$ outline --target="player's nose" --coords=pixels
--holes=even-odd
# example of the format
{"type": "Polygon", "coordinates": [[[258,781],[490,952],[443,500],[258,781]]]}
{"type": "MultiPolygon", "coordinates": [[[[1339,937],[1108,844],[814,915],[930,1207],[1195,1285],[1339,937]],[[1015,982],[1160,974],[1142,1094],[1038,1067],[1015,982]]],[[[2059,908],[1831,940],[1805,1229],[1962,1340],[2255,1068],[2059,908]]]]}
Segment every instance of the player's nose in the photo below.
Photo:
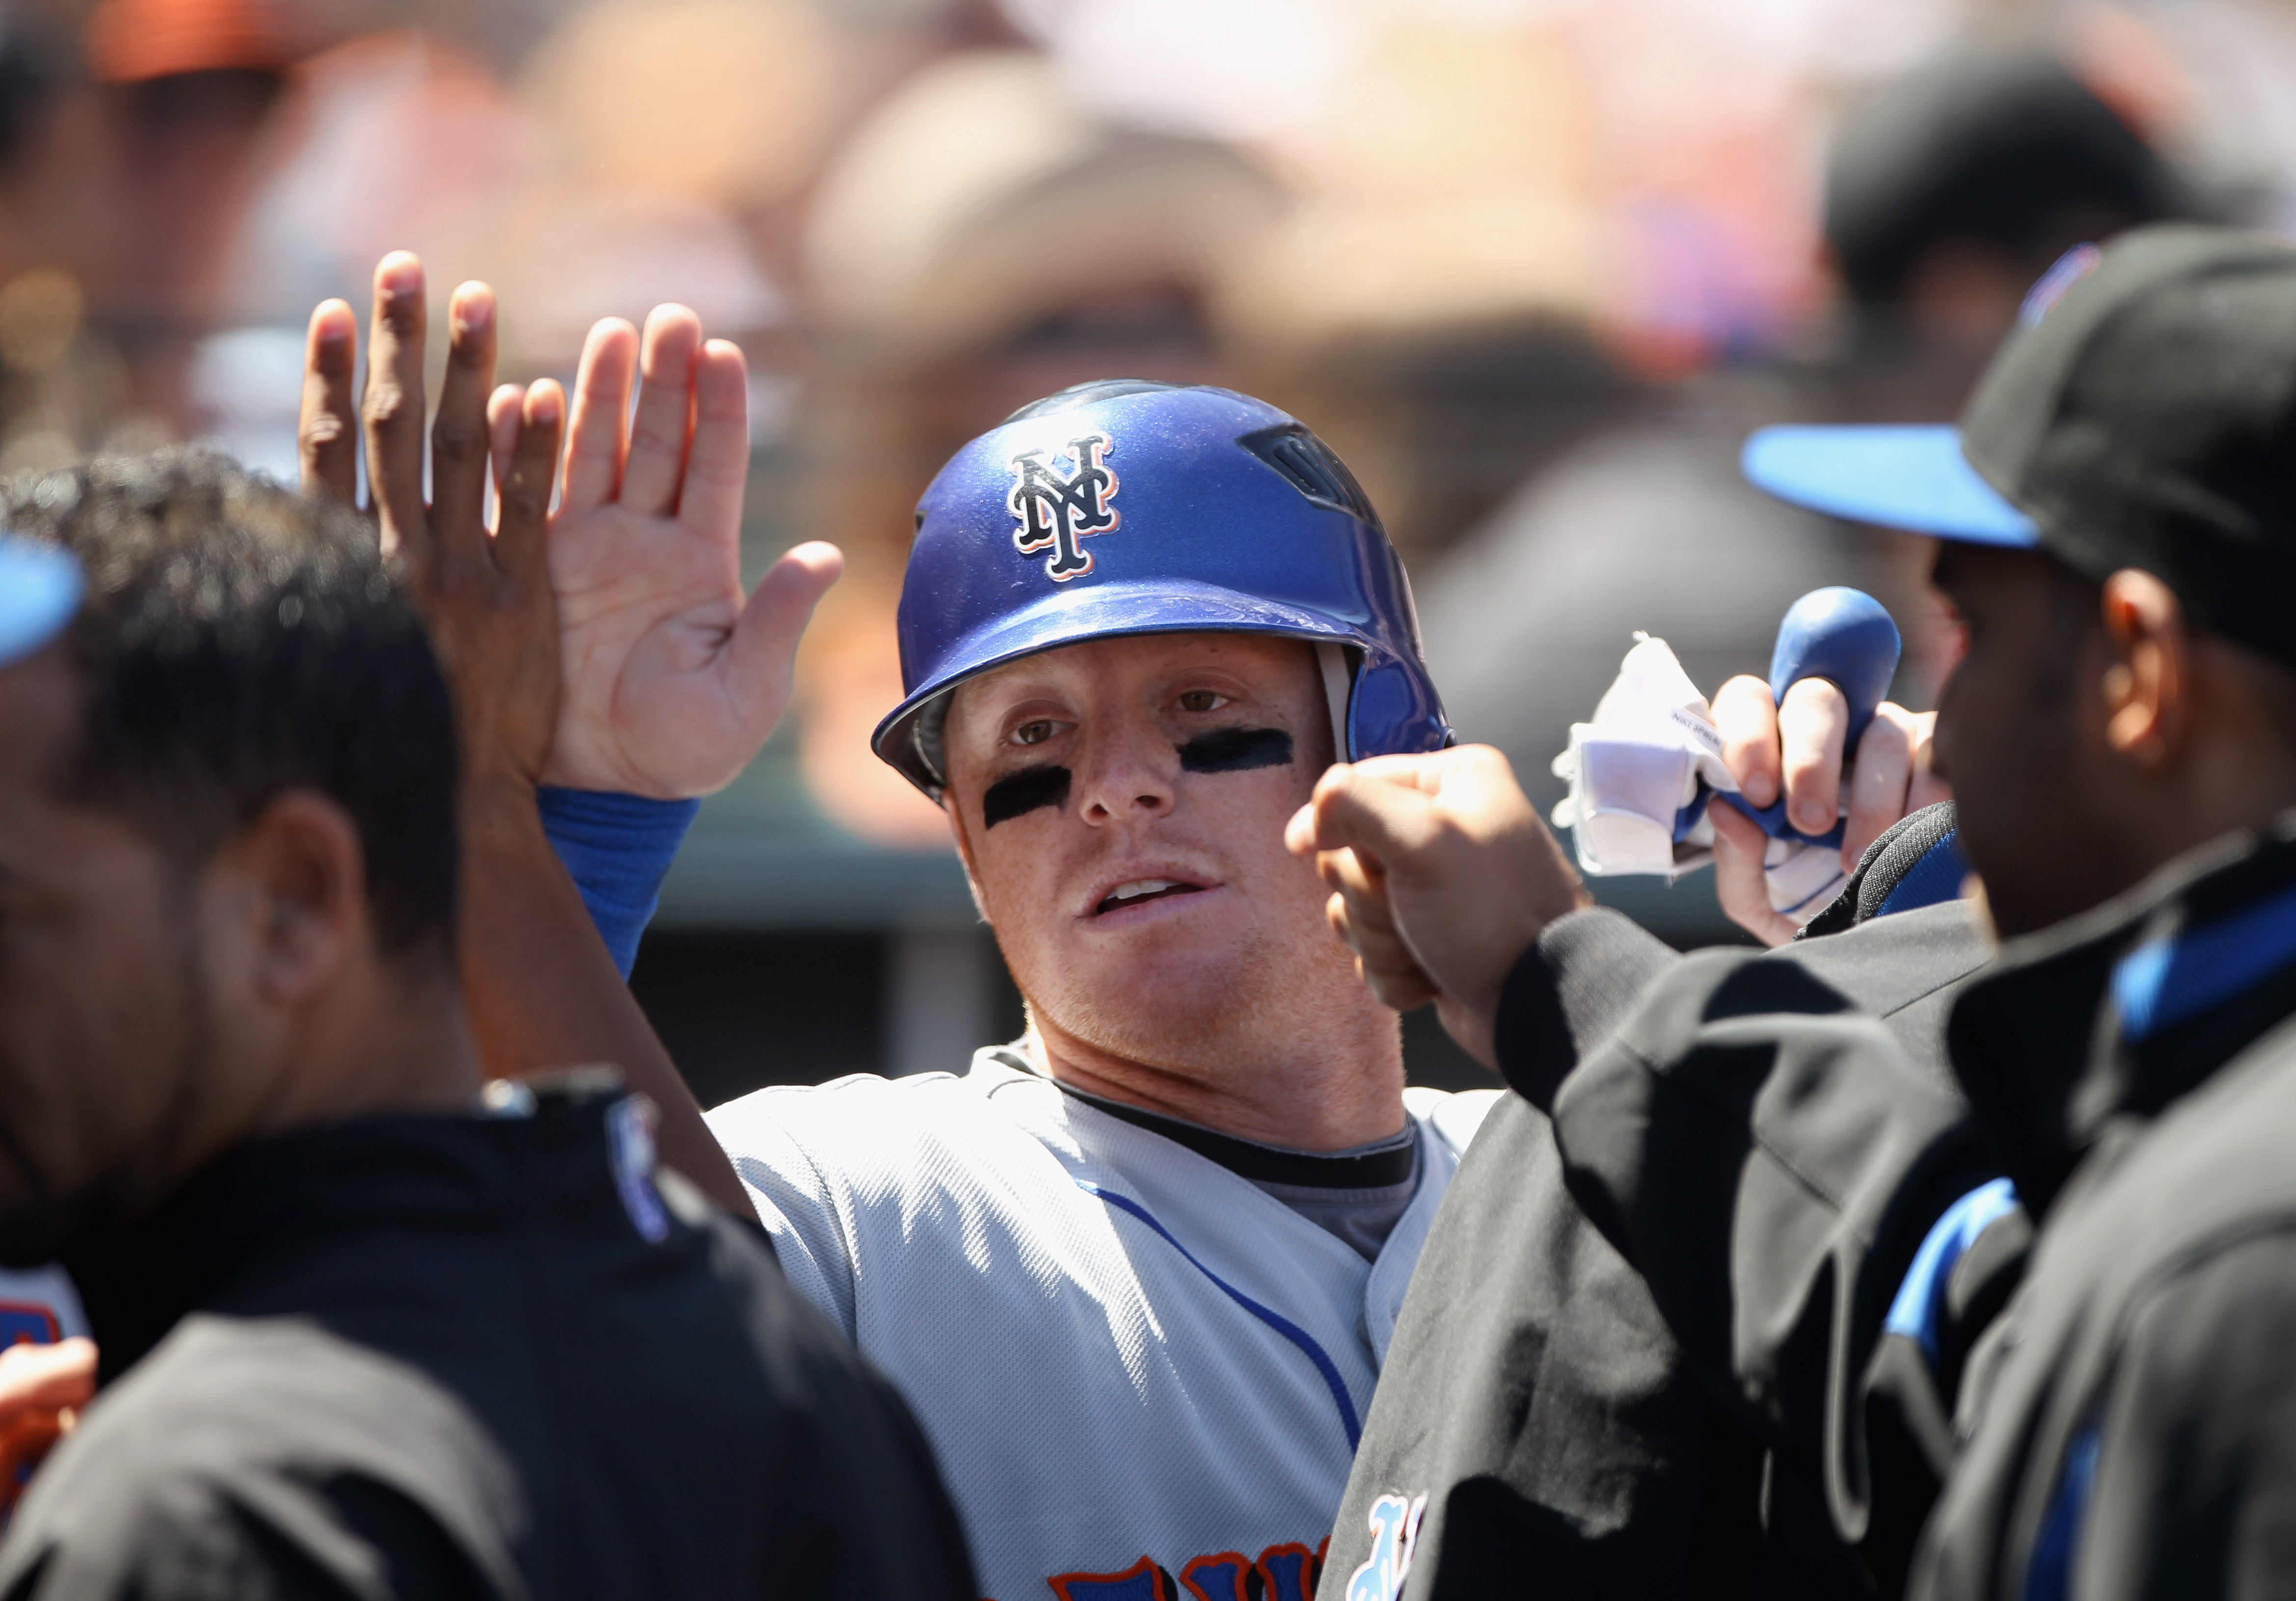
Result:
{"type": "Polygon", "coordinates": [[[1128,821],[1142,821],[1168,814],[1174,805],[1178,769],[1178,754],[1162,731],[1145,720],[1136,724],[1129,721],[1089,730],[1078,777],[1080,793],[1079,815],[1089,824],[1100,827],[1128,821]]]}

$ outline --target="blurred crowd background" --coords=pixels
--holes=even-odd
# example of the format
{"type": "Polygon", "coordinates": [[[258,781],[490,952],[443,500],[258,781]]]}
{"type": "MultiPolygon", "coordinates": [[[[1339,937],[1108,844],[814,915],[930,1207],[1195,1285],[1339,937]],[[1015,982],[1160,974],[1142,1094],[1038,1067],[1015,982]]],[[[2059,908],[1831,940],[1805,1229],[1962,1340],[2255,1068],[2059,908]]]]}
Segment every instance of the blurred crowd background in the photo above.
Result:
{"type": "MultiPolygon", "coordinates": [[[[799,538],[836,540],[850,565],[807,643],[797,711],[748,774],[703,808],[634,981],[706,1105],[760,1082],[810,1082],[856,1070],[961,1070],[972,1046],[1018,1031],[1021,1013],[931,807],[867,753],[866,734],[900,694],[891,621],[915,498],[946,455],[1026,400],[1105,375],[1216,381],[1265,396],[1322,432],[1365,482],[1412,571],[1432,666],[1462,734],[1504,747],[1542,805],[1561,794],[1547,768],[1640,628],[1669,638],[1702,686],[1765,666],[1777,616],[1807,588],[1847,581],[1882,596],[1909,635],[1898,698],[1925,706],[1953,643],[1922,597],[1919,542],[1820,526],[1740,486],[1736,445],[1762,422],[1949,418],[2033,279],[2066,247],[2147,219],[2191,215],[2296,233],[2296,0],[6,0],[0,4],[0,471],[201,437],[290,478],[303,319],[328,294],[362,303],[373,262],[396,246],[424,256],[435,294],[481,276],[503,291],[508,376],[570,375],[590,321],[678,299],[749,355],[753,458],[744,553],[752,574],[799,538]]],[[[1678,943],[1726,937],[1703,879],[1598,886],[1678,943]]],[[[1414,1075],[1453,1085],[1474,1073],[1423,1015],[1407,1025],[1414,1075]]]]}

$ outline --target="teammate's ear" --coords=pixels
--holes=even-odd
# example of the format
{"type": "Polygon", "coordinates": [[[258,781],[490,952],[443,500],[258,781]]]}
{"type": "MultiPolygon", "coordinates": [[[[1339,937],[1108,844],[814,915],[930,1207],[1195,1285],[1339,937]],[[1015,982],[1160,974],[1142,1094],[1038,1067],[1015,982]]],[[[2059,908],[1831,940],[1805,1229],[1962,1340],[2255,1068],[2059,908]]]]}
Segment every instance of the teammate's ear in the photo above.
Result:
{"type": "Polygon", "coordinates": [[[2191,638],[2176,596],[2156,576],[2138,569],[2124,569],[2108,576],[2101,590],[2102,616],[2112,659],[2103,678],[2107,742],[2112,750],[2148,769],[2158,768],[2176,753],[2190,723],[2191,638]]]}
{"type": "Polygon", "coordinates": [[[218,858],[218,870],[238,875],[250,898],[253,943],[251,977],[261,998],[275,1005],[294,1007],[326,987],[342,969],[357,943],[370,935],[362,848],[356,825],[340,805],[317,792],[297,789],[275,796],[218,858]]]}

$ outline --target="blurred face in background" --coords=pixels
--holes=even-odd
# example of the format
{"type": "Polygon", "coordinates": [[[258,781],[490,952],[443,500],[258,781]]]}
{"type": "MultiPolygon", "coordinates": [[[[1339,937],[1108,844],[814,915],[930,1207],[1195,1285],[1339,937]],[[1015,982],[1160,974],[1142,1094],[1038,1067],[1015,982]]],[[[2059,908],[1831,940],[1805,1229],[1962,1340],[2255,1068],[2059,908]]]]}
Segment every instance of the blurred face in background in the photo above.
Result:
{"type": "Polygon", "coordinates": [[[979,896],[1036,1026],[1056,1048],[1066,1039],[1149,1066],[1222,1073],[1283,1055],[1336,1027],[1395,1030],[1394,1016],[1371,1002],[1324,919],[1325,891],[1311,868],[1285,852],[1283,828],[1333,756],[1331,719],[1314,649],[1298,641],[1242,634],[1190,633],[1098,640],[1025,658],[959,686],[947,722],[947,810],[979,896]]]}

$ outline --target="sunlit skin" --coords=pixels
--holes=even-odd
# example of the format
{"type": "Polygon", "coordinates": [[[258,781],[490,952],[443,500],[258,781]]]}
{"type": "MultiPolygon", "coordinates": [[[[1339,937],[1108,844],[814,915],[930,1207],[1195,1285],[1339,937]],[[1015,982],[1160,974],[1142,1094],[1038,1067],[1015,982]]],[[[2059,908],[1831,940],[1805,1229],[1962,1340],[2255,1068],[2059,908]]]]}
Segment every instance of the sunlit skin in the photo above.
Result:
{"type": "Polygon", "coordinates": [[[1312,648],[1295,641],[1204,633],[1099,640],[1029,658],[968,682],[956,690],[946,729],[948,817],[978,896],[1029,1009],[1030,1027],[1052,1074],[1076,1087],[1258,1140],[1304,1149],[1338,1149],[1392,1135],[1404,1126],[1398,1019],[1357,982],[1350,952],[1332,936],[1315,869],[1285,851],[1284,821],[1307,800],[1334,746],[1324,690],[1312,648]],[[1276,731],[1290,738],[1292,758],[1278,764],[1191,772],[1179,748],[1210,733],[1227,736],[1197,749],[1234,749],[1242,731],[1276,731]],[[988,824],[985,796],[1003,779],[1049,766],[1070,773],[1065,796],[988,824]],[[1170,880],[1176,889],[1119,907],[1105,904],[1112,890],[1141,880],[1170,880]]]}
{"type": "Polygon", "coordinates": [[[125,816],[60,799],[56,790],[77,731],[79,686],[58,647],[0,673],[0,1257],[37,1261],[53,1248],[53,1230],[71,1213],[127,1218],[141,1213],[231,1145],[273,1131],[370,1111],[470,1106],[480,1077],[444,953],[382,957],[368,928],[359,838],[347,813],[322,795],[288,790],[195,869],[176,864],[125,816]]]}

